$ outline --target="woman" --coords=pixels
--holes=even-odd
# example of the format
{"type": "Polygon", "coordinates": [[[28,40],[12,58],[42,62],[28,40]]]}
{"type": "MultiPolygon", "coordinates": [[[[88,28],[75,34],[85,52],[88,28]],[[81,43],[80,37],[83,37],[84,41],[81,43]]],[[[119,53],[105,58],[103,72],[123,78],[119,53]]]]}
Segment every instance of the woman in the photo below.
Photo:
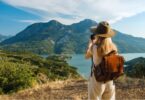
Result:
{"type": "MultiPolygon", "coordinates": [[[[96,28],[92,28],[91,30],[93,33],[92,37],[91,35],[91,40],[90,40],[88,48],[85,57],[86,55],[86,59],[93,58],[93,62],[95,65],[96,67],[101,61],[103,56],[113,50],[117,51],[117,47],[115,45],[112,41],[111,37],[115,35],[115,32],[112,30],[107,22],[103,21],[104,22],[100,22],[96,28]]],[[[88,86],[88,99],[91,100],[114,100],[115,98],[115,86],[113,82],[113,80],[111,80],[105,83],[101,82],[98,82],[95,78],[94,73],[93,75],[93,71],[90,72],[92,72],[90,76],[89,75],[88,86]]]]}

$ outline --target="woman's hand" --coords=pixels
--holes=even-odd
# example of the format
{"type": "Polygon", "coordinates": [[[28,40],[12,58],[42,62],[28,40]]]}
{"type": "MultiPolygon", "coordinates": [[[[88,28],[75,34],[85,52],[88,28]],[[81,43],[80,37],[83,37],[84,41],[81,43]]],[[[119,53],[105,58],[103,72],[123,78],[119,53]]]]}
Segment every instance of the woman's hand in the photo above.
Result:
{"type": "Polygon", "coordinates": [[[94,41],[90,40],[88,46],[86,53],[85,58],[88,59],[92,56],[92,52],[93,42],[94,41]]]}
{"type": "Polygon", "coordinates": [[[92,51],[93,45],[97,43],[98,39],[99,38],[94,38],[92,41],[90,38],[88,46],[86,53],[85,58],[88,59],[92,57],[92,51]]]}
{"type": "Polygon", "coordinates": [[[90,48],[95,44],[97,43],[98,39],[96,38],[94,39],[89,41],[88,49],[89,48],[90,48]]]}
{"type": "Polygon", "coordinates": [[[92,40],[90,40],[88,45],[88,49],[91,48],[92,48],[93,44],[94,44],[92,40]]]}

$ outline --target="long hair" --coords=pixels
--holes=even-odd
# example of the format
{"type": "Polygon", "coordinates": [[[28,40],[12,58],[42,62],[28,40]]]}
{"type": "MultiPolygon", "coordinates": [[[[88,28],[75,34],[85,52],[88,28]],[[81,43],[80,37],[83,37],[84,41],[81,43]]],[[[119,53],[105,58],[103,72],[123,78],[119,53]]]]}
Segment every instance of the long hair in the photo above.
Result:
{"type": "Polygon", "coordinates": [[[112,50],[118,51],[117,50],[117,48],[115,44],[113,43],[111,38],[99,37],[98,37],[97,41],[98,49],[97,47],[97,52],[99,56],[102,56],[108,53],[112,50]]]}

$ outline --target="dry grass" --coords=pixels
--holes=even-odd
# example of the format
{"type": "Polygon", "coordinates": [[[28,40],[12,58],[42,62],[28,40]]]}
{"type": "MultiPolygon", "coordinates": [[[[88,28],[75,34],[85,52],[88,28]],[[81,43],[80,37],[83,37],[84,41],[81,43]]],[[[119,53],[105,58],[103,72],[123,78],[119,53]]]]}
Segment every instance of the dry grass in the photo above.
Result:
{"type": "MultiPolygon", "coordinates": [[[[0,100],[87,100],[87,81],[83,79],[73,80],[75,79],[68,79],[70,80],[62,81],[51,82],[41,85],[37,86],[33,88],[24,90],[13,94],[7,95],[2,95],[0,96],[0,100]]],[[[122,77],[116,81],[115,80],[116,88],[116,99],[119,100],[145,100],[145,80],[143,79],[136,79],[128,78],[124,76],[122,77]]]]}

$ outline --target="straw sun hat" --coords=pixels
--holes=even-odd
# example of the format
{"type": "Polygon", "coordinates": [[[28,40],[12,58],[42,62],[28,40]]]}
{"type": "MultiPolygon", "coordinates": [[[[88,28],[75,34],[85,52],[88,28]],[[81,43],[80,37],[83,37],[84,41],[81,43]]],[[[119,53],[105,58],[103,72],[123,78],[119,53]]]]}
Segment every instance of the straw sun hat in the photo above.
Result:
{"type": "Polygon", "coordinates": [[[90,29],[92,33],[96,36],[105,37],[111,37],[115,35],[115,31],[112,29],[111,28],[108,22],[104,21],[100,22],[97,26],[90,27],[92,28],[90,29]]]}

